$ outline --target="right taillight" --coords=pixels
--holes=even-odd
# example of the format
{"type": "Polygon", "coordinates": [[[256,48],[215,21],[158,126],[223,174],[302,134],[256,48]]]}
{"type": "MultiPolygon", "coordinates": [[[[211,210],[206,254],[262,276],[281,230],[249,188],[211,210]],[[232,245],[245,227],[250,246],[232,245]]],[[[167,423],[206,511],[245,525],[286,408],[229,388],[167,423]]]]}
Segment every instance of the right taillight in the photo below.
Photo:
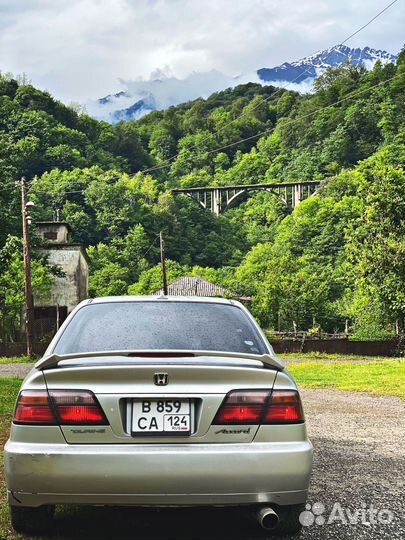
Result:
{"type": "Polygon", "coordinates": [[[252,425],[265,424],[287,424],[302,423],[304,419],[301,401],[298,392],[293,390],[255,391],[245,391],[241,390],[231,392],[228,394],[216,415],[213,424],[220,425],[227,425],[248,424],[252,425]]]}
{"type": "Polygon", "coordinates": [[[17,404],[13,421],[15,424],[30,425],[108,425],[108,422],[97,400],[92,392],[88,391],[73,391],[57,390],[48,392],[36,390],[25,390],[20,393],[17,404]]]}
{"type": "Polygon", "coordinates": [[[297,391],[283,390],[274,390],[272,393],[270,402],[268,406],[262,424],[287,424],[300,423],[304,421],[303,411],[300,397],[297,391]]]}

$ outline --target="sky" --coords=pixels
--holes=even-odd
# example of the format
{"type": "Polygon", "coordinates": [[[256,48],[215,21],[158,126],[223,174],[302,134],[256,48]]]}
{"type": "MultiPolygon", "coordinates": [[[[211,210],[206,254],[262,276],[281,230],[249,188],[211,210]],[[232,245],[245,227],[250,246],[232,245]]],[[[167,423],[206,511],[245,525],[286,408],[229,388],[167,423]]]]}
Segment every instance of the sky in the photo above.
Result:
{"type": "MultiPolygon", "coordinates": [[[[216,70],[234,76],[301,58],[337,44],[362,25],[388,4],[388,0],[131,0],[0,0],[0,71],[26,75],[34,85],[47,90],[66,103],[75,102],[82,103],[122,89],[120,79],[127,80],[147,79],[162,74],[183,78],[194,72],[216,70]]],[[[405,43],[405,0],[399,1],[346,45],[354,47],[368,46],[398,53],[405,43]]]]}

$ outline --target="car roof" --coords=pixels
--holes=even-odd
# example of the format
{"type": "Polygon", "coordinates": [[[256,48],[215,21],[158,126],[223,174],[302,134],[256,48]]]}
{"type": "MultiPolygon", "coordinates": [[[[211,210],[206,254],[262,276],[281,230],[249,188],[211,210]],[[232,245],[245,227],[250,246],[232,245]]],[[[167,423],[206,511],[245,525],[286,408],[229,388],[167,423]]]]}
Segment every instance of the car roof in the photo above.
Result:
{"type": "Polygon", "coordinates": [[[149,302],[153,301],[172,302],[191,302],[214,303],[236,305],[240,305],[240,303],[236,301],[228,299],[217,297],[182,296],[147,295],[149,296],[118,296],[100,297],[86,300],[81,304],[83,305],[95,303],[105,303],[128,302],[149,302]]]}

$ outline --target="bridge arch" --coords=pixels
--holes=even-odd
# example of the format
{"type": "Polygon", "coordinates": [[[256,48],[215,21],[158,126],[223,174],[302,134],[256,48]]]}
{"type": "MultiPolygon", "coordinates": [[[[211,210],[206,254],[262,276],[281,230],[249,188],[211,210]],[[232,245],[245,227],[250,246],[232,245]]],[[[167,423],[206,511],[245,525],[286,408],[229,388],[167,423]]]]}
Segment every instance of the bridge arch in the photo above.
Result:
{"type": "Polygon", "coordinates": [[[253,189],[249,190],[245,189],[239,191],[234,194],[231,198],[227,199],[226,204],[221,207],[222,214],[223,213],[235,206],[249,196],[249,194],[255,192],[260,191],[264,191],[276,196],[288,207],[288,201],[278,193],[273,190],[269,188],[265,189],[259,189],[255,190],[253,189]]]}
{"type": "Polygon", "coordinates": [[[320,185],[320,181],[305,181],[307,182],[263,184],[257,184],[226,186],[211,187],[198,187],[172,190],[172,194],[183,194],[197,201],[205,209],[209,208],[214,215],[219,215],[237,204],[251,192],[256,191],[266,191],[275,195],[281,199],[288,206],[294,208],[299,205],[302,201],[316,193],[320,185]]]}

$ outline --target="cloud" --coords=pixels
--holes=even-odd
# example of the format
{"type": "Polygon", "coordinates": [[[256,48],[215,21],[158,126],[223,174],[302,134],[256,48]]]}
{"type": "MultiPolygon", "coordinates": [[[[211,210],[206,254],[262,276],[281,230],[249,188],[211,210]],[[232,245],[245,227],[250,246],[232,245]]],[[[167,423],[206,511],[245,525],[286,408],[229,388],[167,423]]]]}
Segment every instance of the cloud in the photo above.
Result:
{"type": "MultiPolygon", "coordinates": [[[[119,79],[131,80],[148,79],[153,71],[169,77],[187,78],[193,71],[219,71],[230,77],[297,59],[337,43],[365,22],[381,9],[381,0],[361,2],[326,0],[248,0],[13,0],[0,0],[0,70],[24,73],[36,84],[47,89],[64,101],[86,101],[121,89],[119,79]]],[[[350,42],[350,46],[369,46],[388,50],[395,53],[402,47],[405,18],[400,1],[350,42]]]]}

